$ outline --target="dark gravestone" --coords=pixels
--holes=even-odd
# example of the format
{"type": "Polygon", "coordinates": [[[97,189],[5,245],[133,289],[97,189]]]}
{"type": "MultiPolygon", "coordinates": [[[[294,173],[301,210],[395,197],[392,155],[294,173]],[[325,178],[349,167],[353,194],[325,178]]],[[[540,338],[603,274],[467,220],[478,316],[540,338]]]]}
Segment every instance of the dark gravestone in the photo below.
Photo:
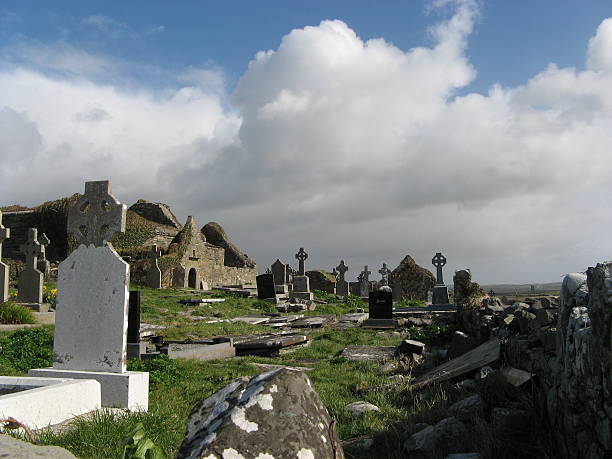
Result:
{"type": "Polygon", "coordinates": [[[256,277],[258,296],[259,299],[263,299],[276,298],[276,294],[273,273],[267,274],[261,274],[256,277]]]}
{"type": "Polygon", "coordinates": [[[130,291],[129,294],[128,319],[127,342],[127,359],[134,358],[139,359],[141,354],[140,339],[140,291],[130,291]]]}
{"type": "Polygon", "coordinates": [[[369,292],[369,319],[393,319],[393,307],[392,292],[388,291],[377,291],[369,292]]]}

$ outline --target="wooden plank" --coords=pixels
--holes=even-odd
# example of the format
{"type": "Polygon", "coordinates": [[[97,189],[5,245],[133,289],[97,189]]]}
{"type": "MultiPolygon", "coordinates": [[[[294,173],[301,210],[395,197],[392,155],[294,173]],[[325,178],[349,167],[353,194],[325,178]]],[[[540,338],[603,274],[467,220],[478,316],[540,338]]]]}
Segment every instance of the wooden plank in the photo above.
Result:
{"type": "Polygon", "coordinates": [[[480,368],[493,362],[499,359],[500,353],[500,342],[496,337],[472,350],[450,361],[446,362],[418,378],[412,386],[412,388],[419,388],[432,383],[444,381],[461,375],[480,368]]]}

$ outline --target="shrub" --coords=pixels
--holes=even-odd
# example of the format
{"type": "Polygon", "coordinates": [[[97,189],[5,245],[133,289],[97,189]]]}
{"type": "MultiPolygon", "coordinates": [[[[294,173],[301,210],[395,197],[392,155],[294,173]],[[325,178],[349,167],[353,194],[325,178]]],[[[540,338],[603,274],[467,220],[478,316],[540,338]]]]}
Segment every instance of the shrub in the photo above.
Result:
{"type": "Polygon", "coordinates": [[[7,336],[0,338],[0,367],[5,367],[12,368],[19,372],[25,372],[32,368],[41,368],[51,366],[53,361],[53,334],[50,328],[43,327],[19,330],[7,336]]]}
{"type": "Polygon", "coordinates": [[[365,308],[366,304],[364,300],[359,296],[353,295],[348,295],[344,297],[344,303],[353,308],[365,308]]]}
{"type": "Polygon", "coordinates": [[[26,307],[10,303],[0,304],[0,324],[30,324],[35,323],[34,317],[32,311],[26,307]]]}
{"type": "Polygon", "coordinates": [[[335,303],[338,301],[337,300],[336,296],[327,292],[319,290],[313,290],[314,296],[316,300],[328,303],[335,303]]]}

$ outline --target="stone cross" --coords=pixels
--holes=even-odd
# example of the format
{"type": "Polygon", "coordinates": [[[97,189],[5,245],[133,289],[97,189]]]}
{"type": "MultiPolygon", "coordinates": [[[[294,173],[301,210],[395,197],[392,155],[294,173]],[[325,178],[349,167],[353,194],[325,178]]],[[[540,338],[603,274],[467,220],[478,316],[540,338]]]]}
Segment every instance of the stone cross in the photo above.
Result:
{"type": "Polygon", "coordinates": [[[18,293],[18,300],[25,303],[42,303],[42,296],[43,276],[42,272],[38,270],[38,258],[41,254],[42,250],[42,246],[38,240],[38,232],[36,228],[28,228],[28,238],[26,242],[20,246],[20,251],[25,255],[25,269],[19,274],[18,293]]]}
{"type": "Polygon", "coordinates": [[[2,224],[2,213],[0,210],[0,303],[4,303],[8,300],[9,284],[9,267],[1,261],[2,255],[2,245],[4,240],[10,237],[10,228],[5,228],[2,224]]]}
{"type": "Polygon", "coordinates": [[[308,255],[304,250],[304,248],[300,248],[298,252],[295,256],[295,257],[299,262],[298,275],[305,275],[305,260],[308,259],[308,255]]]}
{"type": "Polygon", "coordinates": [[[158,264],[158,258],[161,257],[161,252],[155,244],[150,247],[148,254],[149,260],[149,267],[146,279],[148,287],[155,288],[161,288],[161,271],[158,264]]]}
{"type": "Polygon", "coordinates": [[[386,286],[389,284],[389,274],[392,272],[388,268],[385,262],[382,267],[378,272],[382,275],[381,281],[381,285],[386,286]]]}
{"type": "Polygon", "coordinates": [[[112,190],[110,181],[93,181],[85,183],[85,193],[68,212],[68,232],[73,234],[79,244],[101,247],[107,243],[115,233],[125,231],[127,207],[119,202],[111,195],[112,190]]]}
{"type": "Polygon", "coordinates": [[[338,281],[345,281],[345,274],[348,270],[349,269],[347,265],[345,264],[344,260],[341,260],[340,264],[336,267],[339,277],[338,281]]]}
{"type": "Polygon", "coordinates": [[[337,274],[336,293],[341,296],[347,296],[349,293],[349,285],[345,278],[345,275],[348,270],[348,267],[342,259],[340,263],[335,269],[337,270],[337,274]]]}
{"type": "Polygon", "coordinates": [[[442,267],[446,265],[447,261],[445,257],[439,252],[432,258],[432,262],[433,266],[437,268],[437,282],[435,283],[442,285],[444,284],[443,277],[442,267]]]}
{"type": "Polygon", "coordinates": [[[50,271],[50,264],[46,257],[46,246],[50,245],[50,241],[45,233],[40,233],[42,234],[38,237],[38,241],[40,244],[40,254],[38,258],[37,266],[40,271],[45,275],[43,276],[48,276],[50,271]]]}
{"type": "Polygon", "coordinates": [[[359,278],[360,284],[360,293],[362,297],[365,297],[369,295],[370,286],[369,283],[369,276],[371,273],[368,269],[368,265],[364,265],[364,270],[360,273],[359,278]]]}

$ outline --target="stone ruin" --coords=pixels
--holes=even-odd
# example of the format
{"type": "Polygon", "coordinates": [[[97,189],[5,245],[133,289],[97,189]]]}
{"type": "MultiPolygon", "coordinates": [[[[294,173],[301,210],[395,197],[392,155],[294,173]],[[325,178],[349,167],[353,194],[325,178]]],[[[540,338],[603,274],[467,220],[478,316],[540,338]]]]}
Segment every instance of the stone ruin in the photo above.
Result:
{"type": "Polygon", "coordinates": [[[394,301],[403,298],[426,301],[428,296],[428,291],[434,287],[436,280],[432,273],[428,270],[418,265],[411,256],[406,255],[397,268],[394,269],[389,275],[389,284],[392,288],[394,301]]]}

